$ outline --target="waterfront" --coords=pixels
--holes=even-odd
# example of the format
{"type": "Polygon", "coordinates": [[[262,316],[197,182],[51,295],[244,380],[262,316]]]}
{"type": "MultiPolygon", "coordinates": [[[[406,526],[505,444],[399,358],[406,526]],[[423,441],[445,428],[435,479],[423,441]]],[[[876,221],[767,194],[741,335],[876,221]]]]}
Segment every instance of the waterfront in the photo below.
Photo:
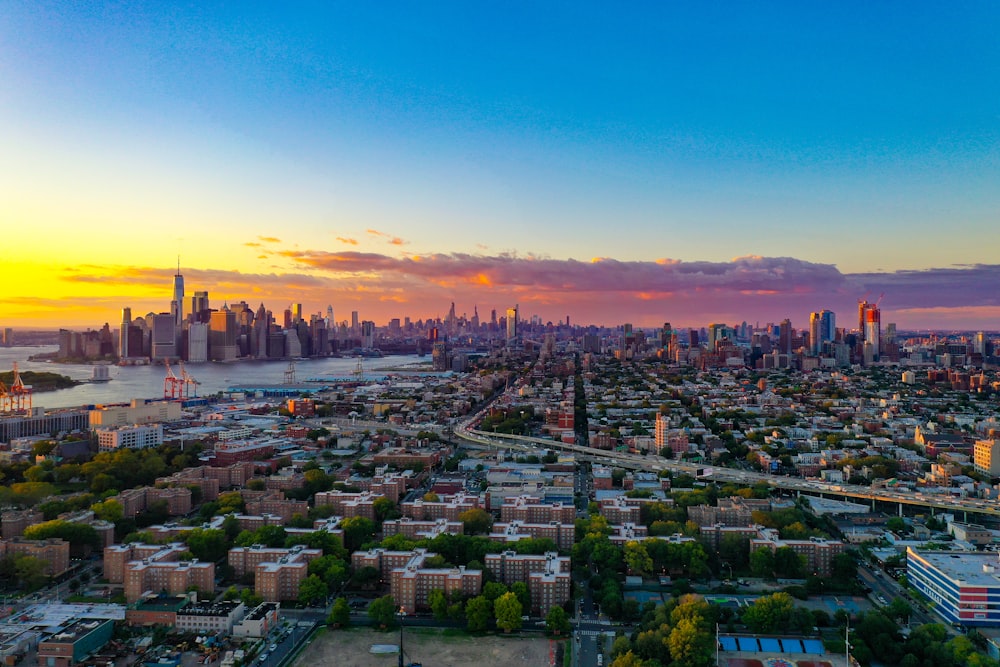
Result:
{"type": "MultiPolygon", "coordinates": [[[[57,346],[0,348],[0,371],[9,371],[16,361],[21,371],[51,372],[67,376],[84,383],[72,388],[34,394],[33,404],[37,407],[52,408],[71,407],[91,404],[127,402],[135,398],[159,398],[163,396],[163,386],[166,373],[162,363],[145,366],[109,366],[109,382],[89,383],[93,370],[93,365],[30,361],[28,357],[57,351],[57,346]]],[[[235,385],[254,383],[263,384],[282,384],[289,361],[260,361],[246,360],[226,363],[211,363],[187,365],[188,372],[199,381],[198,396],[211,395],[235,385]]],[[[348,377],[357,369],[357,358],[298,359],[295,364],[296,378],[299,383],[311,377],[348,377]]],[[[380,377],[389,369],[401,368],[430,369],[430,358],[412,355],[363,358],[363,370],[370,377],[380,377]]],[[[174,373],[179,375],[179,366],[173,364],[174,373]]]]}

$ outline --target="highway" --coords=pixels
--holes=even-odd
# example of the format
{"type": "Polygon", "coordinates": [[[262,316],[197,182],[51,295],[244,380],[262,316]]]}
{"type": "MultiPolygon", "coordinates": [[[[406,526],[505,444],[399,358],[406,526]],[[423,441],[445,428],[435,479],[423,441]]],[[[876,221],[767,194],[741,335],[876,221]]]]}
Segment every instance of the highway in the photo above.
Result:
{"type": "Polygon", "coordinates": [[[751,485],[763,482],[775,488],[822,496],[837,496],[871,505],[877,502],[895,503],[901,516],[904,505],[929,509],[931,513],[942,512],[957,513],[967,520],[970,513],[1000,520],[1000,502],[975,498],[949,498],[912,491],[908,489],[877,488],[840,483],[836,484],[796,477],[780,476],[717,466],[682,463],[658,457],[612,451],[535,437],[486,432],[472,428],[481,415],[455,426],[454,433],[457,437],[483,446],[500,447],[526,452],[535,451],[539,448],[556,449],[594,458],[616,467],[653,472],[668,471],[695,476],[700,470],[703,476],[714,480],[751,485]]]}

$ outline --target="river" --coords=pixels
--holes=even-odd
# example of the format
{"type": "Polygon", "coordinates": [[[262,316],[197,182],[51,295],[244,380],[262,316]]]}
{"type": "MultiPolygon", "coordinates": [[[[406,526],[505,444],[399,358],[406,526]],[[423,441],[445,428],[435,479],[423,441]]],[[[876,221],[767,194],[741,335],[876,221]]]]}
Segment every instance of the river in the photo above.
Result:
{"type": "MultiPolygon", "coordinates": [[[[104,403],[123,403],[136,398],[149,399],[162,397],[166,373],[163,365],[109,367],[110,382],[89,383],[93,369],[92,365],[29,361],[29,356],[58,351],[56,346],[0,348],[0,371],[10,371],[16,361],[21,371],[54,372],[85,383],[72,388],[33,394],[34,407],[59,408],[104,403]]],[[[211,395],[235,385],[255,384],[281,384],[288,368],[288,361],[247,361],[186,365],[188,372],[199,382],[198,395],[211,395]]],[[[295,366],[296,380],[300,382],[312,377],[348,377],[356,370],[358,362],[356,358],[297,359],[295,366]]],[[[430,358],[413,355],[403,355],[363,359],[363,371],[377,377],[387,369],[406,368],[430,370],[430,358]]],[[[179,375],[179,368],[173,364],[174,373],[179,375]]]]}

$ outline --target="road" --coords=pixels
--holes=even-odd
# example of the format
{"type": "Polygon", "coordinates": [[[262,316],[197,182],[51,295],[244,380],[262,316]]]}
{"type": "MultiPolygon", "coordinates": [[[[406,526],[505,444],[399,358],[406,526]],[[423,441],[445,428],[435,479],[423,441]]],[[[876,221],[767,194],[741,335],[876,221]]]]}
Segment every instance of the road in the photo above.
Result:
{"type": "Polygon", "coordinates": [[[1000,504],[975,498],[948,498],[914,493],[908,489],[876,488],[841,483],[837,484],[786,476],[780,476],[723,467],[676,462],[659,457],[612,451],[536,437],[485,432],[472,428],[481,413],[455,426],[454,433],[459,438],[482,445],[533,452],[539,448],[556,449],[597,458],[617,467],[653,472],[670,471],[694,476],[700,472],[704,477],[725,482],[734,482],[751,485],[763,482],[772,487],[821,496],[830,495],[867,503],[884,502],[898,505],[900,513],[904,504],[935,511],[960,513],[968,520],[968,514],[977,514],[1000,519],[1000,504]]]}

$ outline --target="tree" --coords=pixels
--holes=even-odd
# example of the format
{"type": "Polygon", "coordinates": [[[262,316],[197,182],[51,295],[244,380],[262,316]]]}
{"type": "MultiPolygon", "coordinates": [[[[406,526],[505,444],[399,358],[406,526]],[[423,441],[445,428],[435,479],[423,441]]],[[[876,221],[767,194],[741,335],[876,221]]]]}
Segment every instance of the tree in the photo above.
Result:
{"type": "Polygon", "coordinates": [[[335,628],[345,628],[349,626],[351,621],[350,616],[350,608],[347,599],[339,596],[334,602],[332,606],[331,611],[327,619],[327,624],[335,628]]]}
{"type": "Polygon", "coordinates": [[[382,523],[387,520],[397,518],[401,515],[395,502],[390,498],[383,496],[373,500],[373,509],[378,523],[382,523]]]}
{"type": "Polygon", "coordinates": [[[507,633],[520,628],[522,623],[522,606],[516,595],[510,591],[500,596],[494,603],[494,614],[496,618],[497,627],[504,630],[507,633]]]}
{"type": "Polygon", "coordinates": [[[523,609],[527,610],[531,608],[531,599],[530,592],[526,583],[518,581],[511,584],[510,591],[515,594],[523,609]]]}
{"type": "Polygon", "coordinates": [[[344,546],[351,552],[360,549],[361,545],[371,540],[375,533],[377,528],[376,523],[366,517],[358,516],[345,518],[341,523],[341,527],[344,532],[344,546]]]}
{"type": "Polygon", "coordinates": [[[471,632],[481,632],[487,629],[492,615],[493,605],[484,596],[480,595],[472,598],[466,603],[465,610],[467,625],[467,629],[471,632]]]}
{"type": "Polygon", "coordinates": [[[91,505],[90,509],[94,512],[95,518],[112,523],[116,523],[122,520],[124,516],[124,512],[121,503],[113,499],[107,499],[107,500],[91,505]]]}
{"type": "Polygon", "coordinates": [[[491,581],[486,583],[483,587],[482,594],[489,602],[493,603],[509,590],[505,584],[491,581]]]}
{"type": "Polygon", "coordinates": [[[624,546],[624,558],[625,564],[629,571],[638,576],[647,576],[653,571],[653,561],[642,542],[636,541],[627,541],[624,546]]]}
{"type": "Polygon", "coordinates": [[[196,528],[186,534],[186,545],[197,560],[209,562],[217,562],[226,557],[229,547],[229,543],[225,532],[220,529],[209,529],[196,528]]]}
{"type": "Polygon", "coordinates": [[[886,522],[886,529],[895,533],[901,533],[906,532],[907,528],[905,520],[900,517],[891,517],[886,522]]]}
{"type": "Polygon", "coordinates": [[[708,667],[713,661],[714,638],[700,626],[697,620],[693,618],[681,618],[671,631],[667,639],[667,643],[671,656],[676,664],[694,667],[708,667]]]}
{"type": "Polygon", "coordinates": [[[394,601],[392,595],[386,595],[375,600],[370,603],[367,610],[368,615],[372,622],[381,628],[385,628],[393,626],[397,619],[397,609],[394,601]]]}
{"type": "Polygon", "coordinates": [[[805,556],[797,553],[791,547],[786,546],[775,549],[773,560],[775,574],[782,577],[795,578],[802,576],[807,563],[805,556]]]}
{"type": "Polygon", "coordinates": [[[556,605],[551,608],[547,614],[545,619],[546,629],[550,634],[558,635],[569,632],[570,628],[570,622],[567,614],[563,607],[556,605]]]}
{"type": "Polygon", "coordinates": [[[432,589],[428,595],[428,604],[436,620],[445,620],[448,616],[448,601],[447,597],[442,589],[432,589]]]}
{"type": "Polygon", "coordinates": [[[60,538],[69,542],[74,553],[79,554],[86,553],[89,549],[101,547],[100,537],[92,526],[57,519],[29,526],[24,530],[23,537],[28,540],[42,540],[50,538],[60,538]]]}
{"type": "Polygon", "coordinates": [[[32,591],[42,587],[48,578],[45,572],[48,566],[48,562],[40,558],[29,555],[19,555],[14,557],[13,563],[14,567],[14,573],[21,587],[29,591],[32,591]]]}
{"type": "Polygon", "coordinates": [[[769,577],[773,576],[775,567],[774,560],[774,554],[766,547],[761,547],[751,552],[749,560],[751,571],[756,577],[769,577]]]}
{"type": "Polygon", "coordinates": [[[466,535],[473,535],[488,534],[492,526],[492,518],[490,514],[484,510],[479,508],[474,508],[458,514],[458,518],[464,525],[464,531],[466,535]]]}
{"type": "Polygon", "coordinates": [[[644,667],[645,662],[630,650],[625,653],[621,654],[610,663],[609,667],[644,667]]]}
{"type": "Polygon", "coordinates": [[[307,606],[314,606],[324,601],[329,593],[328,585],[319,577],[315,575],[309,575],[300,582],[299,586],[298,601],[307,606]]]}
{"type": "Polygon", "coordinates": [[[793,603],[791,596],[784,592],[780,592],[758,598],[753,604],[745,608],[742,618],[744,622],[752,632],[761,633],[772,632],[787,625],[792,613],[793,603]]]}

